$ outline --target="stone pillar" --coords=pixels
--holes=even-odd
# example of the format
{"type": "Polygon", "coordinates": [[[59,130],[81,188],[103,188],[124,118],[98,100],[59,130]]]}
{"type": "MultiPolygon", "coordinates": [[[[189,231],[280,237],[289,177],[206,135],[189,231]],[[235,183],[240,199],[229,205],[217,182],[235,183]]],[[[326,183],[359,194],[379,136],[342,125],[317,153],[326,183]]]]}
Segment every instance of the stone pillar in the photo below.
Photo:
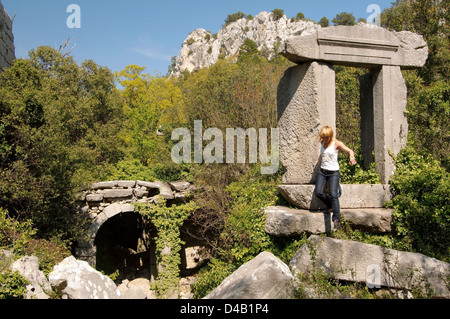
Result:
{"type": "Polygon", "coordinates": [[[401,148],[406,146],[408,127],[407,120],[405,114],[406,109],[407,93],[406,85],[401,73],[400,67],[396,66],[381,66],[360,78],[361,88],[361,98],[360,102],[361,120],[361,146],[364,159],[365,165],[369,165],[373,160],[373,152],[377,171],[381,176],[382,183],[388,183],[390,177],[393,173],[395,169],[393,160],[389,153],[396,155],[400,152],[401,148]]]}
{"type": "Polygon", "coordinates": [[[320,145],[317,137],[323,125],[330,125],[335,131],[335,72],[330,63],[313,61],[290,68],[286,71],[278,87],[278,124],[280,140],[280,160],[285,170],[283,178],[283,184],[308,184],[315,183],[315,178],[318,170],[317,163],[320,152],[320,145]]]}
{"type": "Polygon", "coordinates": [[[10,67],[15,59],[15,55],[14,38],[12,30],[13,25],[11,19],[6,12],[1,2],[0,3],[0,72],[2,72],[4,68],[10,67]]]}

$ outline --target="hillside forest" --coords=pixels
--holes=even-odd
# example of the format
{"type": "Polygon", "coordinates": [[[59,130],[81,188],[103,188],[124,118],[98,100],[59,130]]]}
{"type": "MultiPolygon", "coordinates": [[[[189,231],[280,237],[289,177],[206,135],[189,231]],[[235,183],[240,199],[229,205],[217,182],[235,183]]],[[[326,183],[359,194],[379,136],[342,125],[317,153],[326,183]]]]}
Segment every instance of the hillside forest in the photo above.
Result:
{"type": "MultiPolygon", "coordinates": [[[[242,46],[238,55],[192,73],[186,72],[179,77],[149,74],[144,66],[131,65],[116,73],[90,59],[78,65],[67,50],[41,46],[30,51],[27,59],[16,59],[13,65],[0,74],[0,249],[11,250],[16,258],[26,255],[38,255],[43,272],[48,273],[54,265],[71,254],[84,230],[85,218],[77,213],[76,195],[93,182],[115,180],[170,181],[183,180],[191,182],[202,190],[194,196],[195,210],[186,218],[200,229],[199,236],[210,245],[211,258],[198,274],[194,290],[196,298],[204,296],[241,265],[263,251],[270,251],[286,263],[305,241],[304,237],[288,239],[274,238],[264,232],[264,207],[277,204],[288,205],[277,191],[283,173],[281,169],[274,175],[260,175],[260,164],[221,164],[173,163],[170,152],[177,141],[171,141],[171,131],[182,126],[193,132],[194,120],[202,120],[203,128],[215,127],[225,132],[225,128],[277,128],[277,87],[284,72],[293,64],[281,56],[269,59],[249,40],[242,46]]],[[[381,26],[397,31],[406,30],[422,34],[429,47],[429,57],[423,69],[402,71],[408,87],[407,117],[409,126],[408,145],[395,159],[397,169],[389,182],[394,198],[386,205],[394,209],[393,233],[385,235],[373,235],[345,227],[331,235],[337,238],[350,239],[405,251],[418,252],[450,263],[450,83],[449,2],[428,0],[398,0],[381,14],[381,26]]],[[[344,155],[341,164],[341,183],[380,183],[374,167],[364,168],[360,151],[359,79],[367,70],[348,67],[335,66],[336,78],[337,137],[355,150],[358,165],[350,167],[344,155]]],[[[322,25],[357,24],[353,15],[343,12],[332,19],[332,24],[325,17],[320,21],[322,25]]],[[[0,265],[0,287],[14,287],[14,279],[0,265]]],[[[12,294],[0,288],[0,298],[10,298],[12,294]]],[[[235,17],[230,14],[224,22],[231,23],[235,17]]],[[[307,19],[300,12],[294,19],[307,19]]]]}

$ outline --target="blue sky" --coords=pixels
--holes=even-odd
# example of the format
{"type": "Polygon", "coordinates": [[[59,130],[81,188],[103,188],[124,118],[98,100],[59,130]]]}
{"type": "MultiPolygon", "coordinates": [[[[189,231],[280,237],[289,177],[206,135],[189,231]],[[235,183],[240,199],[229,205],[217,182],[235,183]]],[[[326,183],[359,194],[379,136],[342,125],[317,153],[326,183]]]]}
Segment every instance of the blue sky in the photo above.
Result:
{"type": "Polygon", "coordinates": [[[182,44],[190,32],[197,28],[203,28],[215,33],[220,30],[228,14],[241,11],[247,14],[255,15],[262,11],[269,12],[276,8],[283,9],[287,17],[295,17],[300,11],[308,18],[318,21],[325,16],[331,21],[337,14],[344,11],[353,13],[356,18],[368,18],[371,12],[365,11],[370,4],[377,4],[382,10],[391,6],[392,0],[275,0],[224,0],[220,1],[208,0],[168,0],[162,1],[140,0],[0,0],[10,16],[14,18],[13,30],[15,38],[16,58],[26,58],[29,51],[43,45],[57,47],[70,37],[72,45],[77,44],[72,54],[78,63],[90,58],[100,65],[109,67],[113,71],[118,71],[130,64],[145,66],[149,72],[163,75],[167,73],[171,57],[178,55],[182,44]],[[71,4],[77,4],[81,10],[81,28],[68,28],[66,21],[73,12],[67,12],[67,7],[71,4]]]}

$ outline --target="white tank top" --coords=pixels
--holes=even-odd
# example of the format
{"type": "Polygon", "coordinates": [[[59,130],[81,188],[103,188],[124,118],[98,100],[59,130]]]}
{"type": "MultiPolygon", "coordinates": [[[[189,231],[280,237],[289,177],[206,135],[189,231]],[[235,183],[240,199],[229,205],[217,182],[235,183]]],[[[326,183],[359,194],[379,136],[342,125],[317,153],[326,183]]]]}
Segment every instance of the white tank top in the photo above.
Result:
{"type": "Polygon", "coordinates": [[[321,146],[321,168],[325,170],[334,171],[338,171],[339,169],[338,156],[338,150],[335,149],[335,141],[333,141],[327,149],[324,149],[323,143],[321,146]]]}

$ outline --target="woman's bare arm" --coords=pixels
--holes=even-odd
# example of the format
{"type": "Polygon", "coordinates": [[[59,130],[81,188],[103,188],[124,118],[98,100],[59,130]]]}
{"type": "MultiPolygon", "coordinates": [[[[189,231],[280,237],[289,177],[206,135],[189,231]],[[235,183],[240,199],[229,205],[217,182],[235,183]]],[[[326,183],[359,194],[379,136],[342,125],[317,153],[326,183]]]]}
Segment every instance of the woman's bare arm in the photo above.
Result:
{"type": "Polygon", "coordinates": [[[355,159],[355,157],[354,152],[343,143],[341,141],[335,140],[335,148],[339,150],[342,150],[346,152],[350,155],[350,164],[352,165],[356,165],[357,163],[355,159]]]}

